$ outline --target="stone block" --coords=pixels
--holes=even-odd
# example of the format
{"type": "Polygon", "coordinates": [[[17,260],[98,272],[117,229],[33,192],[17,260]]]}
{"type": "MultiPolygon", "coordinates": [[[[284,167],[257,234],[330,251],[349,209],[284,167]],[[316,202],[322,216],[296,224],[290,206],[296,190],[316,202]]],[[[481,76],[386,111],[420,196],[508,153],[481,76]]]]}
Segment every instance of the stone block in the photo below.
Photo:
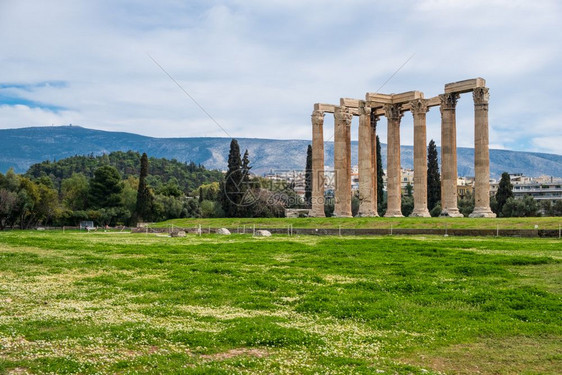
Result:
{"type": "Polygon", "coordinates": [[[486,83],[485,79],[481,78],[472,79],[466,80],[445,84],[445,94],[454,93],[464,93],[472,91],[476,88],[481,87],[485,87],[486,83]]]}
{"type": "Polygon", "coordinates": [[[270,232],[266,230],[256,230],[255,235],[257,237],[271,237],[271,232],[270,232]]]}
{"type": "Polygon", "coordinates": [[[330,113],[334,113],[335,111],[336,105],[327,104],[319,103],[315,103],[314,106],[314,110],[323,111],[321,112],[330,113]]]}
{"type": "Polygon", "coordinates": [[[170,233],[171,237],[186,237],[186,232],[182,230],[174,232],[170,233]]]}
{"type": "Polygon", "coordinates": [[[224,235],[229,235],[232,233],[226,228],[219,228],[216,232],[217,234],[224,235]]]}

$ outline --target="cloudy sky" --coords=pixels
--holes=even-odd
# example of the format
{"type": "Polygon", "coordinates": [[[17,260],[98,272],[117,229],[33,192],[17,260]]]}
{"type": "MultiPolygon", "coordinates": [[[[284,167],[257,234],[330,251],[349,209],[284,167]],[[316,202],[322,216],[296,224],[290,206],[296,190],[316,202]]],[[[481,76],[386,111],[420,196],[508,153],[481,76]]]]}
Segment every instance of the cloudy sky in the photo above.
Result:
{"type": "MultiPolygon", "coordinates": [[[[561,31],[562,3],[558,0],[420,0],[416,1],[320,0],[159,0],[49,0],[0,0],[0,128],[73,124],[96,129],[131,132],[158,137],[212,136],[311,139],[310,113],[314,102],[338,103],[340,97],[363,98],[366,92],[396,93],[420,89],[428,98],[442,93],[444,83],[478,77],[485,78],[490,89],[490,142],[492,147],[562,154],[562,35],[561,31]],[[167,76],[150,56],[217,121],[220,127],[167,76]]],[[[472,97],[466,93],[457,104],[458,146],[473,146],[473,116],[472,97]]],[[[428,137],[440,142],[440,117],[437,108],[428,113],[428,137]]],[[[401,130],[402,144],[412,144],[412,117],[408,112],[403,118],[401,130]]],[[[328,140],[333,132],[333,120],[327,115],[325,135],[328,140]]],[[[385,119],[377,131],[385,143],[385,119]]],[[[354,119],[354,138],[358,121],[354,119]]]]}

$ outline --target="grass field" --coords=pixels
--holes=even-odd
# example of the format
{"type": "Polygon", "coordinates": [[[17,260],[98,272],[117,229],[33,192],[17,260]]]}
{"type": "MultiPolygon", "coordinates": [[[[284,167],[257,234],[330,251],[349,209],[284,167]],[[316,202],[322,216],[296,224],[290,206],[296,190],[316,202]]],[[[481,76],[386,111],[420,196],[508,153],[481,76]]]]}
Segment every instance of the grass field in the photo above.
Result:
{"type": "Polygon", "coordinates": [[[404,237],[290,237],[254,238],[242,235],[171,238],[152,235],[66,232],[0,232],[0,373],[157,373],[230,374],[234,373],[329,374],[423,374],[432,373],[477,374],[562,374],[562,243],[559,239],[404,237]]]}
{"type": "Polygon", "coordinates": [[[497,229],[534,229],[536,224],[539,229],[559,229],[559,225],[562,225],[562,217],[511,218],[482,218],[476,219],[468,218],[363,218],[353,218],[220,218],[198,219],[175,219],[155,224],[154,227],[168,227],[172,225],[179,227],[194,227],[198,225],[205,227],[210,226],[214,228],[221,227],[255,226],[270,227],[286,227],[290,223],[296,228],[339,228],[337,227],[358,229],[361,228],[384,229],[390,228],[419,229],[431,228],[436,229],[497,229]]]}

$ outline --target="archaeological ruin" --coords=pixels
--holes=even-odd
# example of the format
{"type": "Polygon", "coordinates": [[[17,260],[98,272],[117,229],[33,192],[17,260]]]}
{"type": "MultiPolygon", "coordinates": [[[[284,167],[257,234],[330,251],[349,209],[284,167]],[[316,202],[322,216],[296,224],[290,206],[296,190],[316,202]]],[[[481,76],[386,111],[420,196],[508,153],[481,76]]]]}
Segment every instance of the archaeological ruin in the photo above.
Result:
{"type": "Polygon", "coordinates": [[[414,210],[411,216],[428,217],[427,197],[426,114],[431,107],[439,106],[441,113],[441,192],[442,216],[461,217],[457,204],[456,104],[461,94],[472,92],[474,103],[474,130],[475,208],[470,217],[495,217],[489,206],[489,154],[488,111],[489,91],[482,77],[446,84],[443,94],[426,99],[421,91],[413,91],[397,94],[366,93],[365,100],[342,98],[339,105],[315,103],[312,115],[312,205],[311,216],[324,217],[324,147],[323,126],[325,113],[334,113],[334,154],[335,200],[334,217],[351,217],[351,124],[353,116],[359,116],[358,145],[359,196],[360,204],[358,216],[377,216],[377,195],[376,127],[381,115],[387,117],[387,209],[385,217],[402,217],[401,204],[400,123],[404,112],[409,111],[413,114],[414,150],[414,210]]]}

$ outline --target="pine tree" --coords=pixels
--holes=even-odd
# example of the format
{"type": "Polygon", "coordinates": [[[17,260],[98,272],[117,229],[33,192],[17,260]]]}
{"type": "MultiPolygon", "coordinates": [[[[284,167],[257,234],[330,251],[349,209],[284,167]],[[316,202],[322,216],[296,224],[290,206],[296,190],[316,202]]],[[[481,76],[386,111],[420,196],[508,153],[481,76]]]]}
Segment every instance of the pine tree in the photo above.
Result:
{"type": "Polygon", "coordinates": [[[94,178],[90,180],[89,199],[90,205],[94,208],[109,208],[121,206],[121,193],[123,189],[123,185],[120,174],[114,166],[105,165],[95,170],[94,174],[94,178]]]}
{"type": "Polygon", "coordinates": [[[500,215],[502,214],[503,208],[509,197],[513,197],[513,185],[511,184],[510,177],[508,172],[503,172],[501,178],[496,194],[497,208],[497,214],[500,215]]]}
{"type": "Polygon", "coordinates": [[[428,147],[427,178],[427,190],[428,208],[430,212],[437,205],[441,198],[441,186],[439,169],[438,162],[438,158],[437,149],[434,141],[430,140],[428,147]]]}
{"type": "Polygon", "coordinates": [[[376,151],[377,173],[377,209],[378,213],[382,216],[383,212],[385,211],[384,202],[384,184],[383,180],[384,174],[382,163],[381,147],[380,142],[378,135],[376,137],[376,151]]]}
{"type": "Polygon", "coordinates": [[[305,204],[309,207],[311,206],[312,198],[312,177],[313,179],[312,172],[312,146],[308,144],[306,161],[305,176],[305,204]]]}
{"type": "Polygon", "coordinates": [[[152,194],[146,183],[146,178],[148,175],[148,158],[146,153],[143,153],[141,157],[141,165],[139,179],[139,183],[137,192],[136,215],[136,219],[140,221],[149,221],[151,217],[153,198],[152,194]]]}
{"type": "Polygon", "coordinates": [[[222,185],[221,194],[222,207],[227,217],[237,217],[239,205],[242,197],[241,190],[242,181],[243,177],[242,172],[242,161],[240,155],[240,149],[237,140],[233,139],[231,142],[228,161],[228,170],[222,185]]]}

